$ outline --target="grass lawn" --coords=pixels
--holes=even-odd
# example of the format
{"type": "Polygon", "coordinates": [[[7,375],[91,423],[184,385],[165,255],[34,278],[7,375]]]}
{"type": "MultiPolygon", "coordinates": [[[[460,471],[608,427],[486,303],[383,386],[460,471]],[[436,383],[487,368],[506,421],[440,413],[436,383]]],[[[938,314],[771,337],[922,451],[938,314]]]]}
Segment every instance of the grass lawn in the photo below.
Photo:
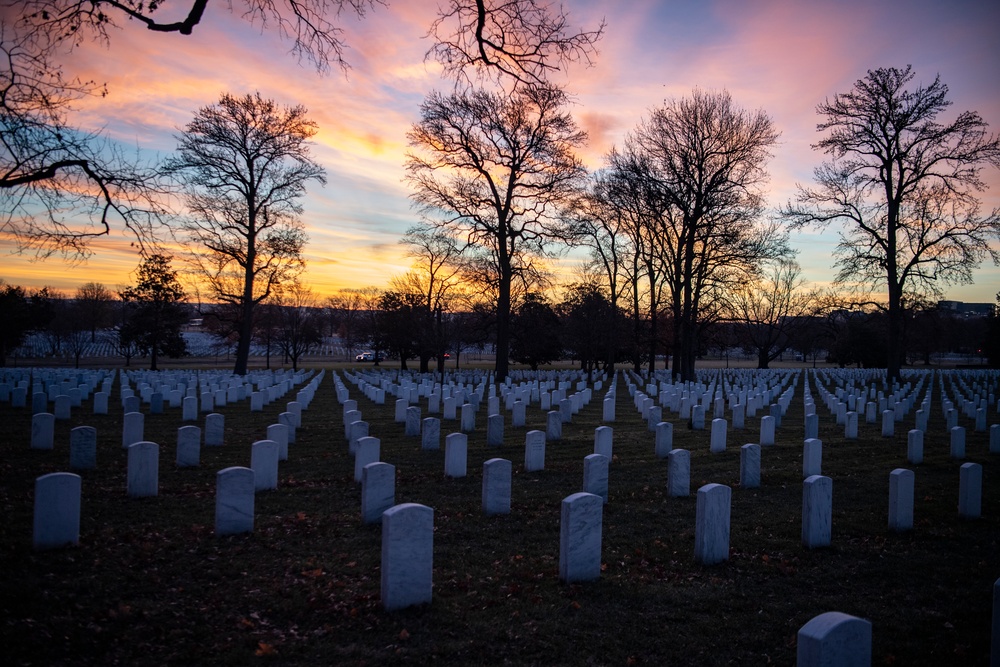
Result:
{"type": "MultiPolygon", "coordinates": [[[[0,403],[0,512],[0,602],[6,665],[428,664],[793,665],[798,628],[821,612],[838,611],[868,619],[873,625],[873,665],[988,665],[993,582],[1000,576],[1000,457],[988,453],[988,438],[967,419],[967,460],[983,465],[982,519],[961,520],[957,513],[960,461],[951,459],[937,381],[921,466],[906,464],[906,432],[915,422],[911,411],[892,438],[881,438],[881,425],[860,422],[860,439],[847,442],[824,405],[819,405],[823,474],[833,478],[833,546],[809,551],[801,546],[803,396],[801,380],[773,447],[762,448],[762,488],[739,488],[739,446],[757,440],[760,415],[747,419],[744,431],[729,430],[726,452],[710,454],[708,430],[695,432],[673,414],[674,447],[691,451],[691,496],[679,499],[666,496],[666,468],[619,375],[609,496],[603,518],[602,575],[595,583],[565,585],[558,578],[560,501],[582,487],[583,458],[593,451],[594,428],[601,425],[603,389],[563,431],[563,440],[546,444],[545,471],[524,473],[524,430],[507,427],[504,446],[487,448],[485,400],[469,440],[467,478],[445,479],[443,441],[458,422],[442,422],[442,450],[426,451],[393,420],[394,405],[376,406],[348,383],[372,435],[381,439],[381,459],[397,466],[396,502],[418,502],[434,508],[434,591],[431,605],[386,614],[379,603],[381,528],[360,523],[360,495],[329,370],[279,471],[279,488],[256,496],[254,533],[217,539],[213,533],[216,472],[228,466],[250,466],[250,443],[263,438],[292,395],[252,414],[247,401],[218,410],[226,416],[226,444],[201,450],[201,467],[181,470],[173,466],[180,409],[146,417],[145,438],[160,444],[159,496],[132,500],[125,494],[126,456],[121,446],[122,414],[117,379],[108,415],[92,416],[89,401],[56,427],[55,450],[30,450],[31,411],[0,403]],[[69,430],[81,424],[98,428],[98,469],[83,472],[80,546],[41,553],[31,551],[33,486],[36,476],[69,469],[69,430]],[[708,567],[693,562],[697,487],[713,482],[733,487],[729,561],[708,567]],[[513,461],[512,514],[486,518],[481,511],[482,462],[495,456],[513,461]],[[915,530],[901,535],[887,531],[889,472],[905,466],[916,471],[915,530]]],[[[528,428],[545,429],[545,414],[535,405],[528,409],[528,428]]]]}

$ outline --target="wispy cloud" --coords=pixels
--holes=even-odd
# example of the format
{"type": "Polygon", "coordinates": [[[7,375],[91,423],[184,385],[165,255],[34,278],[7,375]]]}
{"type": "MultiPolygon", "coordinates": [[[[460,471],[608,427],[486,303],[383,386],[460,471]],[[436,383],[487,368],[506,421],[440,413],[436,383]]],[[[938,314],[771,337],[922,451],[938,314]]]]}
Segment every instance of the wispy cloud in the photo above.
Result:
{"type": "MultiPolygon", "coordinates": [[[[360,22],[346,14],[342,22],[351,69],[322,77],[287,54],[290,44],[243,21],[222,3],[211,3],[205,20],[190,37],[152,34],[129,22],[113,34],[110,47],[84,43],[67,61],[68,72],[109,85],[109,96],[83,101],[78,121],[126,144],[164,155],[175,149],[175,136],[200,107],[216,102],[222,92],[258,92],[285,104],[304,104],[319,126],[314,153],[329,173],[327,187],[310,187],[303,219],[310,237],[308,279],[318,291],[387,283],[392,274],[404,272],[410,264],[396,240],[416,220],[403,179],[407,129],[418,119],[420,103],[432,89],[447,90],[436,63],[423,61],[430,42],[424,37],[437,9],[434,0],[381,6],[360,22]]],[[[771,164],[770,200],[775,206],[793,196],[796,182],[807,183],[822,157],[809,147],[817,141],[815,106],[825,98],[849,89],[869,68],[913,64],[921,80],[930,81],[938,72],[950,88],[955,110],[976,109],[997,129],[1000,125],[1000,48],[1000,4],[968,0],[947,4],[926,0],[871,3],[860,0],[808,2],[715,0],[635,1],[566,0],[572,25],[592,28],[604,17],[608,26],[593,67],[572,66],[560,80],[575,98],[574,114],[591,139],[582,156],[590,167],[599,167],[604,154],[665,98],[687,95],[694,88],[729,90],[741,106],[768,111],[782,135],[771,164]]],[[[32,264],[19,257],[5,258],[0,275],[10,282],[74,286],[94,278],[111,285],[127,282],[138,260],[124,238],[100,241],[85,274],[52,261],[32,264]]],[[[829,280],[829,257],[835,234],[801,238],[802,257],[811,281],[829,280]]],[[[997,274],[983,268],[979,287],[961,293],[992,300],[997,274]]],[[[986,174],[992,187],[986,198],[992,207],[1000,204],[1000,173],[986,174]]]]}

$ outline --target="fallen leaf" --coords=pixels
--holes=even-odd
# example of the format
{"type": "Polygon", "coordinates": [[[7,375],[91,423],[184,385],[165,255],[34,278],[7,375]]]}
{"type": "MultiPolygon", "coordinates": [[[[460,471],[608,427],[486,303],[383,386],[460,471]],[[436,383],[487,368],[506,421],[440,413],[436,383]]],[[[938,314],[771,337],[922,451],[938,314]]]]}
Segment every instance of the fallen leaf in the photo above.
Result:
{"type": "Polygon", "coordinates": [[[269,656],[276,655],[277,652],[273,646],[264,642],[258,642],[258,647],[254,654],[257,656],[269,656]]]}

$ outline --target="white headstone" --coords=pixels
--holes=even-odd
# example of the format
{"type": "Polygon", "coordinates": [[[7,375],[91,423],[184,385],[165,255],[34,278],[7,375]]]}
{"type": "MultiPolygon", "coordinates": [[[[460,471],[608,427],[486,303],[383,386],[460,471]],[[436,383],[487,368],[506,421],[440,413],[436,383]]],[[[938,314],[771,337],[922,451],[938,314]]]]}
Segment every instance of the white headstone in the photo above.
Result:
{"type": "Polygon", "coordinates": [[[35,484],[32,547],[37,550],[58,548],[79,543],[81,495],[82,480],[77,474],[62,472],[56,472],[37,477],[35,484]]]}
{"type": "Polygon", "coordinates": [[[731,488],[722,484],[710,483],[699,488],[697,494],[695,538],[695,560],[705,565],[709,565],[728,560],[729,552],[731,505],[731,488]]]}
{"type": "Polygon", "coordinates": [[[191,396],[186,396],[182,401],[182,421],[197,421],[198,415],[198,402],[196,398],[191,396]]]}
{"type": "Polygon", "coordinates": [[[981,514],[982,486],[982,468],[980,464],[970,462],[962,465],[960,469],[959,515],[964,518],[979,518],[981,514]]]}
{"type": "Polygon", "coordinates": [[[554,441],[559,441],[562,437],[562,419],[559,411],[547,411],[546,430],[545,435],[547,440],[554,441]]]}
{"type": "Polygon", "coordinates": [[[255,475],[253,469],[242,467],[229,467],[217,472],[216,508],[215,515],[215,532],[216,536],[253,532],[254,515],[255,475]]]}
{"type": "Polygon", "coordinates": [[[70,467],[74,469],[96,469],[97,434],[95,427],[83,426],[72,428],[70,435],[70,467]]]}
{"type": "Polygon", "coordinates": [[[471,403],[462,404],[461,411],[461,431],[464,433],[472,433],[475,429],[475,406],[471,403]]]}
{"type": "Polygon", "coordinates": [[[380,439],[370,436],[366,436],[358,439],[355,454],[355,465],[354,474],[355,482],[360,483],[362,480],[363,469],[366,465],[380,461],[380,439]]]}
{"type": "Polygon", "coordinates": [[[71,398],[67,395],[59,395],[55,397],[54,406],[54,414],[56,419],[62,421],[71,419],[71,398]]]}
{"type": "Polygon", "coordinates": [[[446,436],[445,441],[445,473],[446,477],[459,478],[465,477],[467,473],[467,435],[464,433],[451,433],[446,436]]]}
{"type": "Polygon", "coordinates": [[[819,416],[815,413],[806,415],[805,420],[805,439],[814,438],[818,438],[819,430],[819,416]]]}
{"type": "Polygon", "coordinates": [[[105,392],[98,392],[94,394],[93,401],[93,414],[108,414],[108,403],[109,395],[105,392]]]}
{"type": "Polygon", "coordinates": [[[124,414],[123,420],[122,439],[122,447],[127,448],[132,445],[143,440],[144,428],[144,415],[140,412],[129,412],[124,414]]]}
{"type": "Polygon", "coordinates": [[[415,406],[409,406],[405,408],[404,415],[405,426],[404,427],[404,434],[408,437],[417,437],[421,435],[421,411],[419,407],[415,406]]]}
{"type": "Polygon", "coordinates": [[[365,421],[355,421],[348,426],[349,434],[348,443],[349,441],[349,452],[352,454],[356,454],[358,443],[360,439],[369,436],[369,423],[365,421]]]}
{"type": "Polygon", "coordinates": [[[716,418],[712,420],[710,440],[710,451],[713,453],[720,453],[726,451],[726,443],[728,423],[725,419],[716,418]]]}
{"type": "Polygon", "coordinates": [[[487,446],[499,446],[503,445],[504,439],[504,416],[501,414],[491,414],[487,420],[487,446]]]}
{"type": "Polygon", "coordinates": [[[568,583],[596,580],[600,577],[603,510],[604,500],[595,494],[581,492],[570,495],[561,502],[559,575],[561,581],[568,583]]]}
{"type": "Polygon", "coordinates": [[[900,532],[912,529],[913,523],[915,476],[911,470],[896,468],[890,474],[889,507],[888,526],[889,530],[900,532]]]}
{"type": "Polygon", "coordinates": [[[699,404],[692,407],[691,422],[691,428],[694,430],[704,430],[705,426],[705,407],[699,404]]]}
{"type": "Polygon", "coordinates": [[[381,582],[381,597],[385,610],[390,611],[430,602],[432,595],[433,569],[433,510],[429,507],[413,503],[404,503],[390,508],[383,513],[382,527],[381,582]]]}
{"type": "Polygon", "coordinates": [[[759,488],[761,483],[761,449],[759,444],[751,443],[742,445],[740,452],[740,486],[743,488],[759,488]]]}
{"type": "Polygon", "coordinates": [[[32,415],[31,437],[30,444],[31,449],[42,449],[49,450],[54,448],[54,440],[55,416],[51,413],[42,412],[32,415]]]}
{"type": "Polygon", "coordinates": [[[872,648],[872,627],[869,621],[838,612],[826,612],[815,617],[800,628],[797,637],[797,658],[796,667],[870,667],[872,648]]]}
{"type": "Polygon", "coordinates": [[[222,446],[224,442],[225,422],[225,416],[220,413],[211,413],[206,416],[205,421],[204,438],[205,446],[222,446]]]}
{"type": "Polygon", "coordinates": [[[761,417],[760,424],[760,440],[759,444],[762,446],[773,446],[775,443],[775,418],[770,415],[761,417]]]}
{"type": "Polygon", "coordinates": [[[613,431],[612,427],[606,426],[600,426],[595,429],[594,448],[594,453],[605,456],[611,461],[613,454],[613,431]]]}
{"type": "Polygon", "coordinates": [[[287,426],[287,438],[289,444],[295,444],[296,428],[294,422],[294,415],[286,411],[279,414],[278,418],[278,422],[287,426]]]}
{"type": "Polygon", "coordinates": [[[546,434],[537,430],[532,430],[527,432],[525,439],[525,451],[524,464],[525,472],[539,471],[544,469],[545,460],[546,434]]]}
{"type": "Polygon", "coordinates": [[[954,459],[960,460],[965,458],[966,438],[965,428],[960,426],[955,426],[950,429],[950,456],[954,459]]]}
{"type": "Polygon", "coordinates": [[[908,432],[907,455],[908,461],[915,466],[923,462],[923,442],[924,430],[913,429],[908,432]]]}
{"type": "Polygon", "coordinates": [[[845,439],[853,440],[858,438],[858,414],[852,411],[846,412],[845,435],[845,439]]]}
{"type": "Polygon", "coordinates": [[[509,460],[496,458],[485,461],[483,467],[482,498],[483,511],[486,515],[505,514],[510,514],[511,500],[512,464],[509,460]]]}
{"type": "Polygon", "coordinates": [[[515,401],[512,412],[512,428],[524,428],[526,424],[526,404],[521,401],[515,401]]]}
{"type": "Polygon", "coordinates": [[[254,472],[255,478],[255,491],[272,490],[277,488],[278,480],[278,444],[272,440],[261,440],[253,443],[251,453],[251,468],[254,472]]]}
{"type": "Polygon", "coordinates": [[[805,479],[803,485],[802,508],[802,543],[807,548],[828,547],[831,543],[832,517],[832,478],[815,475],[805,479]]]}
{"type": "Polygon", "coordinates": [[[159,446],[155,443],[147,441],[140,441],[129,446],[127,450],[127,494],[134,498],[156,496],[158,492],[158,468],[159,446]]]}
{"type": "Polygon", "coordinates": [[[200,452],[201,430],[198,426],[189,425],[178,428],[177,434],[176,467],[197,467],[200,463],[200,452]]]}
{"type": "Polygon", "coordinates": [[[690,454],[688,450],[682,449],[674,449],[667,456],[668,471],[667,490],[668,497],[686,497],[689,495],[690,483],[690,454]]]}
{"type": "Polygon", "coordinates": [[[584,476],[583,491],[587,493],[593,494],[601,497],[604,503],[608,502],[608,476],[609,459],[605,456],[598,454],[590,454],[584,458],[584,476]]]}
{"type": "Polygon", "coordinates": [[[822,441],[815,438],[805,440],[803,447],[803,457],[802,468],[803,478],[822,474],[822,441]]]}
{"type": "Polygon", "coordinates": [[[380,523],[384,512],[395,505],[395,466],[382,462],[368,463],[362,471],[361,506],[361,517],[364,524],[380,523]]]}
{"type": "Polygon", "coordinates": [[[288,459],[288,427],[283,424],[272,424],[267,427],[266,439],[274,441],[278,447],[278,461],[284,461],[288,459]]]}
{"type": "Polygon", "coordinates": [[[894,410],[884,410],[882,413],[882,437],[893,437],[894,433],[895,415],[894,410]]]}
{"type": "Polygon", "coordinates": [[[440,419],[433,417],[427,417],[422,420],[421,437],[421,448],[425,450],[436,450],[440,448],[440,419]]]}
{"type": "Polygon", "coordinates": [[[659,458],[666,458],[672,449],[673,435],[672,423],[668,422],[660,422],[656,428],[654,436],[654,453],[659,458]]]}

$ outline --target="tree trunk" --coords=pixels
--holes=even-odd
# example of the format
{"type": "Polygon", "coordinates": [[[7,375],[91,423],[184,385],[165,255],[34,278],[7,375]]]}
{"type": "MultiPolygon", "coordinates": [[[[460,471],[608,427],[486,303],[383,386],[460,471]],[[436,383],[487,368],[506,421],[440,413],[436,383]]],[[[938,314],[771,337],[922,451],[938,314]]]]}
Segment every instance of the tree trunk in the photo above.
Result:
{"type": "MultiPolygon", "coordinates": [[[[502,258],[497,309],[497,322],[496,355],[495,365],[496,375],[495,382],[502,383],[506,380],[509,370],[509,350],[510,340],[509,322],[511,314],[511,290],[512,274],[508,258],[502,258]]],[[[501,243],[505,243],[505,239],[501,239],[501,243]]]]}
{"type": "Polygon", "coordinates": [[[764,348],[758,348],[758,369],[768,369],[770,359],[769,350],[764,348]]]}
{"type": "Polygon", "coordinates": [[[889,325],[887,345],[888,360],[887,358],[886,382],[891,391],[893,383],[900,381],[901,361],[901,356],[905,348],[903,338],[903,323],[902,319],[904,314],[900,304],[901,296],[898,288],[890,285],[889,292],[888,325],[889,325]]]}

